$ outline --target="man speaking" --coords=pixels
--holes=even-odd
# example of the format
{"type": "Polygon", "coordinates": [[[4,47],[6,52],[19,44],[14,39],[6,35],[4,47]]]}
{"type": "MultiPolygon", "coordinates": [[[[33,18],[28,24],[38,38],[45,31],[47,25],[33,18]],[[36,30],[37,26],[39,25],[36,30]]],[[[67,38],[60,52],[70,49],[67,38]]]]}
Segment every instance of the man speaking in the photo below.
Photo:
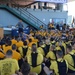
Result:
{"type": "Polygon", "coordinates": [[[19,35],[23,33],[23,26],[24,28],[23,23],[21,19],[17,24],[16,27],[18,27],[19,35]]]}

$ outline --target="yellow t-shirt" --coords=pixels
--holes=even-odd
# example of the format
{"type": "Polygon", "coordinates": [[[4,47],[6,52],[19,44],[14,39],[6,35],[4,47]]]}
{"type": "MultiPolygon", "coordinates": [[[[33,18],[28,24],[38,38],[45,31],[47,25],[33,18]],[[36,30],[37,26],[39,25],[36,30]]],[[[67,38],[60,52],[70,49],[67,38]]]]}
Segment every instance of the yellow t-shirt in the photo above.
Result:
{"type": "Polygon", "coordinates": [[[12,44],[16,44],[18,42],[14,39],[11,40],[12,44]]]}
{"type": "Polygon", "coordinates": [[[32,42],[28,44],[28,47],[32,47],[32,44],[37,44],[34,42],[32,42]]]}
{"type": "Polygon", "coordinates": [[[0,74],[3,75],[10,75],[15,74],[15,72],[19,70],[19,68],[17,60],[11,58],[7,58],[5,59],[0,61],[0,74]]]}
{"type": "Polygon", "coordinates": [[[4,49],[5,54],[8,50],[12,50],[12,47],[10,46],[5,46],[4,49]]]}
{"type": "Polygon", "coordinates": [[[34,39],[33,42],[38,42],[38,39],[34,39]]]}
{"type": "Polygon", "coordinates": [[[42,69],[41,65],[43,61],[43,57],[42,54],[38,53],[37,60],[37,65],[39,66],[33,67],[32,66],[32,61],[31,54],[27,56],[27,60],[30,65],[31,65],[31,72],[34,72],[38,74],[40,73],[42,69]],[[40,59],[40,60],[39,61],[39,59],[40,59]]]}
{"type": "Polygon", "coordinates": [[[22,59],[21,58],[21,57],[20,53],[16,52],[16,50],[12,50],[13,53],[12,58],[18,60],[22,59]]]}
{"type": "Polygon", "coordinates": [[[75,53],[75,50],[72,50],[73,53],[75,53]]]}
{"type": "Polygon", "coordinates": [[[71,55],[75,54],[73,52],[70,52],[70,53],[64,56],[64,59],[67,60],[68,64],[68,68],[73,71],[75,71],[75,68],[73,67],[74,66],[74,63],[71,55]],[[71,54],[71,55],[70,54],[71,54]]]}
{"type": "Polygon", "coordinates": [[[0,58],[4,58],[5,56],[1,51],[0,54],[0,58]]]}
{"type": "Polygon", "coordinates": [[[5,49],[5,45],[2,45],[3,51],[5,49]]]}
{"type": "MultiPolygon", "coordinates": [[[[30,55],[32,52],[31,47],[28,47],[28,50],[26,56],[30,55]]],[[[41,55],[41,51],[37,49],[37,53],[40,53],[41,55]]]]}
{"type": "Polygon", "coordinates": [[[44,57],[45,55],[43,48],[39,47],[36,49],[39,50],[44,57]]]}
{"type": "MultiPolygon", "coordinates": [[[[52,61],[51,64],[50,69],[54,71],[55,75],[59,75],[58,66],[58,65],[56,61],[52,61]]],[[[63,60],[64,59],[60,58],[58,59],[57,60],[57,61],[62,62],[63,62],[63,60]]],[[[67,70],[68,72],[68,64],[66,60],[65,61],[66,61],[67,70]]]]}
{"type": "Polygon", "coordinates": [[[29,48],[27,47],[29,46],[22,46],[24,47],[22,48],[23,47],[19,47],[18,50],[23,58],[23,56],[23,48],[29,48]]]}
{"type": "Polygon", "coordinates": [[[16,45],[18,48],[23,46],[23,42],[21,41],[20,41],[16,43],[16,45]]]}
{"type": "Polygon", "coordinates": [[[30,36],[29,39],[32,39],[32,43],[34,41],[34,37],[30,36]]]}
{"type": "Polygon", "coordinates": [[[61,50],[61,47],[59,46],[54,49],[56,50],[61,50]]]}
{"type": "Polygon", "coordinates": [[[55,54],[51,51],[49,51],[46,56],[46,58],[51,58],[49,59],[55,60],[56,58],[55,54]]]}
{"type": "Polygon", "coordinates": [[[24,40],[28,43],[26,44],[29,44],[29,40],[28,39],[24,40]]]}

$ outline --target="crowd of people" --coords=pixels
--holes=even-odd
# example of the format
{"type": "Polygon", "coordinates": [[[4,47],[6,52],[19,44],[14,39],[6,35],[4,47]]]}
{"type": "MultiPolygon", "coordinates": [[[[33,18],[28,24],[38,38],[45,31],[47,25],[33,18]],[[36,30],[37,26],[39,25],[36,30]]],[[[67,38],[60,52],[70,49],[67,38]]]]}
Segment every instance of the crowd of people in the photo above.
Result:
{"type": "Polygon", "coordinates": [[[5,36],[4,38],[0,39],[0,75],[75,75],[75,30],[69,30],[71,29],[65,30],[64,28],[61,32],[59,29],[55,29],[53,28],[48,31],[49,30],[45,30],[31,31],[30,34],[25,34],[22,30],[23,35],[21,36],[16,36],[18,37],[12,36],[14,37],[5,36]]]}

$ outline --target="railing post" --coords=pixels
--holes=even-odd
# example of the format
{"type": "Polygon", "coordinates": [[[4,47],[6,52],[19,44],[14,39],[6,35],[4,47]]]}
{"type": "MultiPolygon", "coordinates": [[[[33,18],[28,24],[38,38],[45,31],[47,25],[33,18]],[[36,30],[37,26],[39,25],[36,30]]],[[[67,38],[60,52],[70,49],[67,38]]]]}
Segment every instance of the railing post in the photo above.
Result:
{"type": "Polygon", "coordinates": [[[20,11],[20,16],[21,14],[21,9],[19,7],[20,11]]]}
{"type": "Polygon", "coordinates": [[[37,21],[36,25],[38,25],[38,20],[36,19],[37,20],[36,23],[37,21]]]}
{"type": "Polygon", "coordinates": [[[29,13],[29,18],[28,18],[30,21],[31,17],[29,13]]]}

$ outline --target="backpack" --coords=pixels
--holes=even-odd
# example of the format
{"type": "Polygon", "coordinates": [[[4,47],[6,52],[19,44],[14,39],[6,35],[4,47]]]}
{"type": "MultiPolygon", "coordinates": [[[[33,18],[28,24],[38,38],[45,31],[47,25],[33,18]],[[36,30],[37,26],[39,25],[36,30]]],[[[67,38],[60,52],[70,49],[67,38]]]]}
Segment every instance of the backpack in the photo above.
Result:
{"type": "Polygon", "coordinates": [[[74,66],[73,66],[70,64],[68,64],[75,68],[75,54],[71,55],[73,54],[70,54],[73,60],[74,64],[74,66]]]}
{"type": "Polygon", "coordinates": [[[45,65],[49,68],[51,64],[51,59],[49,57],[45,63],[45,65]]]}
{"type": "Polygon", "coordinates": [[[56,51],[55,50],[51,52],[55,53],[54,54],[56,58],[57,61],[56,51]]]}
{"type": "Polygon", "coordinates": [[[62,48],[63,54],[64,56],[65,54],[65,50],[63,46],[60,46],[61,50],[62,48]]]}
{"type": "Polygon", "coordinates": [[[48,52],[46,48],[46,46],[45,47],[41,47],[44,51],[46,57],[47,52],[48,52]]]}
{"type": "Polygon", "coordinates": [[[49,51],[50,45],[47,45],[46,43],[46,56],[49,51]]]}
{"type": "Polygon", "coordinates": [[[23,57],[25,57],[28,49],[28,46],[27,48],[23,48],[22,46],[23,53],[23,57]]]}
{"type": "Polygon", "coordinates": [[[66,71],[67,73],[67,67],[65,59],[63,62],[61,62],[57,61],[58,69],[58,71],[59,75],[67,75],[66,71]]]}
{"type": "MultiPolygon", "coordinates": [[[[51,64],[51,60],[54,61],[56,61],[51,59],[52,58],[47,58],[49,59],[45,62],[45,65],[49,68],[51,64]]],[[[56,51],[51,51],[54,53],[55,57],[56,57],[56,51]]],[[[56,59],[57,59],[58,58],[56,58],[56,59]]]]}
{"type": "Polygon", "coordinates": [[[37,59],[38,53],[31,53],[31,58],[32,56],[31,60],[32,58],[32,67],[36,67],[37,65],[37,59]]]}

